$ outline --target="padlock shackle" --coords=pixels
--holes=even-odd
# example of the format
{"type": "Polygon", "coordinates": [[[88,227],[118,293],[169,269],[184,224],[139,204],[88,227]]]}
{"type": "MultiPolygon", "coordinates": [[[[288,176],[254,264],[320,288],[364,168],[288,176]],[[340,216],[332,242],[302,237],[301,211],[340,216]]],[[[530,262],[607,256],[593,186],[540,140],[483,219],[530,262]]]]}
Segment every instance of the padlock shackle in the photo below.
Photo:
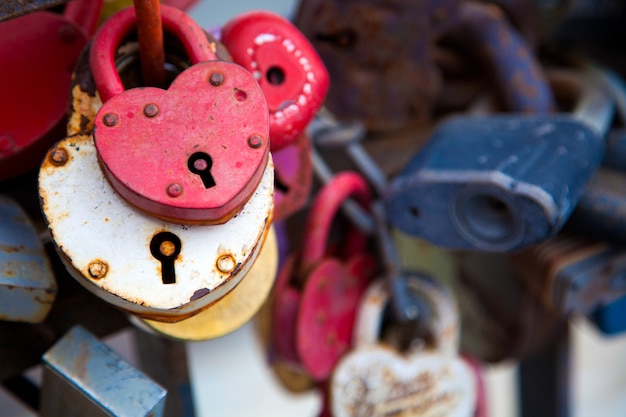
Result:
{"type": "Polygon", "coordinates": [[[99,18],[102,10],[103,0],[75,0],[67,3],[63,14],[65,18],[74,23],[76,27],[81,29],[86,37],[87,39],[95,31],[97,24],[99,18]]]}
{"type": "MultiPolygon", "coordinates": [[[[90,50],[90,65],[99,95],[103,103],[124,91],[124,87],[115,65],[115,55],[119,45],[136,24],[136,16],[134,8],[130,7],[119,12],[107,20],[98,30],[93,39],[90,50]]],[[[191,18],[183,12],[173,7],[161,5],[163,30],[176,36],[183,46],[191,61],[192,65],[201,62],[219,59],[216,54],[203,29],[191,18]]]]}
{"type": "MultiPolygon", "coordinates": [[[[312,269],[325,255],[328,240],[332,224],[342,205],[349,198],[355,198],[363,207],[368,207],[372,199],[371,191],[367,182],[363,177],[353,172],[347,171],[336,175],[320,190],[312,204],[310,214],[306,221],[303,239],[304,244],[300,258],[299,270],[302,276],[312,269]]],[[[353,246],[355,242],[349,242],[347,246],[353,246]]]]}

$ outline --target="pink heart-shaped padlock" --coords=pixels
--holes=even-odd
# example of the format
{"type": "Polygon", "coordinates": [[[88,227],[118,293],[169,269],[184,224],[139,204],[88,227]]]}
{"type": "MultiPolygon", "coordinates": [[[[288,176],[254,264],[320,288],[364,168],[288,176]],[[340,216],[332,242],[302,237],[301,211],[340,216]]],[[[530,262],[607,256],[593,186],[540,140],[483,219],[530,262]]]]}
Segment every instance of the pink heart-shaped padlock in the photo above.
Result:
{"type": "Polygon", "coordinates": [[[261,11],[253,11],[238,16],[226,24],[222,31],[222,41],[232,55],[234,61],[251,71],[265,93],[269,107],[271,128],[271,150],[276,151],[293,142],[308,124],[322,104],[329,86],[329,75],[320,57],[305,36],[288,20],[275,14],[261,11]]]}
{"type": "Polygon", "coordinates": [[[269,122],[267,104],[262,91],[249,72],[237,64],[221,61],[209,61],[194,65],[178,75],[167,91],[150,87],[127,90],[109,99],[98,112],[94,130],[94,139],[100,162],[108,179],[114,187],[128,202],[156,216],[180,223],[223,223],[237,213],[248,200],[258,185],[268,161],[269,122]]]}

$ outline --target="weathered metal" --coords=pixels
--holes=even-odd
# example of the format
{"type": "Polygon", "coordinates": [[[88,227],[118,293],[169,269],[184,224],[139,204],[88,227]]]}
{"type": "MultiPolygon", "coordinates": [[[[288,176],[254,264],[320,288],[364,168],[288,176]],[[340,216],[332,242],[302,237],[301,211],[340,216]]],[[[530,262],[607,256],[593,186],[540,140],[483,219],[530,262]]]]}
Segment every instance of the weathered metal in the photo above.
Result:
{"type": "Polygon", "coordinates": [[[82,327],[78,326],[73,328],[49,350],[42,357],[44,365],[42,388],[41,415],[45,417],[65,416],[69,417],[88,416],[115,416],[162,417],[167,392],[161,387],[131,366],[107,346],[99,341],[82,327]]]}
{"type": "Polygon", "coordinates": [[[60,142],[58,147],[66,149],[70,159],[64,166],[56,166],[47,159],[43,162],[39,178],[39,191],[42,208],[58,252],[75,278],[88,289],[118,307],[148,319],[173,322],[192,316],[225,295],[239,283],[253,264],[260,250],[267,227],[271,221],[271,211],[273,203],[273,169],[271,159],[267,163],[261,183],[239,214],[228,222],[220,225],[184,225],[167,222],[138,211],[117,194],[99,170],[95,147],[89,135],[77,135],[60,142]],[[150,244],[163,232],[171,233],[181,241],[180,254],[169,261],[175,273],[175,283],[165,283],[167,268],[151,253],[150,244]],[[94,277],[90,272],[90,263],[101,260],[108,265],[106,277],[94,277]],[[221,263],[227,255],[228,262],[221,263]]]}
{"type": "Polygon", "coordinates": [[[342,203],[351,196],[366,204],[370,196],[366,182],[356,174],[346,172],[337,175],[333,180],[323,187],[314,200],[311,212],[305,223],[302,251],[291,255],[280,269],[272,302],[272,325],[270,337],[270,357],[277,363],[284,363],[303,370],[315,380],[322,381],[329,377],[338,359],[349,349],[355,310],[360,296],[376,269],[375,260],[365,252],[367,240],[364,236],[350,233],[341,239],[344,251],[342,260],[328,252],[328,240],[333,222],[342,203]]]}
{"type": "Polygon", "coordinates": [[[604,242],[592,240],[586,237],[559,235],[559,236],[510,256],[519,275],[531,292],[547,306],[567,315],[578,313],[588,313],[600,306],[615,300],[626,294],[626,283],[624,279],[626,272],[626,248],[613,246],[604,242]]]}
{"type": "Polygon", "coordinates": [[[431,118],[431,110],[441,88],[441,75],[433,59],[435,52],[434,42],[447,30],[455,25],[460,1],[456,0],[436,1],[397,1],[393,2],[363,1],[302,0],[299,5],[295,20],[296,24],[308,38],[321,56],[331,75],[332,82],[326,103],[330,110],[341,120],[362,120],[370,130],[384,130],[427,121],[431,118]]]}
{"type": "Polygon", "coordinates": [[[233,60],[251,72],[265,94],[270,112],[270,138],[272,151],[278,151],[294,141],[304,130],[324,101],[329,84],[329,76],[323,63],[314,48],[298,29],[286,19],[276,14],[260,11],[254,11],[242,14],[229,21],[222,29],[221,40],[232,55],[233,60]]]}
{"type": "Polygon", "coordinates": [[[473,1],[463,3],[460,8],[459,23],[446,36],[480,62],[482,70],[493,87],[502,107],[509,111],[540,114],[555,110],[555,102],[545,74],[529,45],[511,25],[502,11],[492,5],[473,1]]]}
{"type": "Polygon", "coordinates": [[[477,394],[474,374],[469,365],[458,356],[458,338],[459,332],[458,317],[452,298],[440,287],[427,281],[414,277],[411,282],[412,288],[428,300],[430,314],[423,318],[431,328],[433,336],[432,340],[422,340],[421,348],[413,348],[403,353],[394,345],[390,345],[379,339],[383,322],[383,314],[390,295],[385,282],[381,281],[374,282],[368,289],[360,304],[355,327],[355,348],[341,359],[333,374],[331,382],[331,407],[335,417],[353,416],[424,415],[470,416],[474,414],[477,394]]]}
{"type": "Polygon", "coordinates": [[[0,320],[39,323],[43,321],[49,312],[57,294],[57,286],[47,254],[39,240],[38,234],[29,218],[17,203],[11,199],[0,195],[0,320]]]}
{"type": "Polygon", "coordinates": [[[269,134],[268,111],[263,93],[251,75],[238,65],[214,60],[216,56],[200,27],[181,11],[163,5],[163,24],[186,45],[191,62],[199,62],[178,75],[167,90],[146,87],[125,90],[114,64],[115,52],[121,40],[135,23],[134,10],[128,9],[117,14],[98,30],[91,49],[91,69],[104,105],[97,113],[94,129],[94,138],[100,164],[115,190],[132,204],[156,216],[176,222],[224,223],[237,214],[258,186],[267,162],[269,150],[269,134]],[[219,74],[221,80],[214,80],[213,75],[219,74]],[[250,143],[251,137],[259,143],[250,143]]]}
{"type": "Polygon", "coordinates": [[[159,0],[133,0],[134,7],[137,19],[137,30],[143,79],[145,85],[162,88],[165,84],[166,77],[165,68],[165,59],[163,39],[163,30],[161,18],[160,4],[159,0]]]}
{"type": "Polygon", "coordinates": [[[240,283],[229,293],[206,309],[194,316],[176,323],[169,323],[140,319],[132,319],[138,326],[157,334],[180,340],[191,341],[205,340],[222,336],[235,330],[247,323],[258,311],[269,295],[276,277],[277,263],[277,241],[274,231],[270,230],[257,258],[249,271],[240,283]]]}
{"type": "Polygon", "coordinates": [[[0,67],[0,90],[5,98],[0,106],[0,180],[20,175],[37,166],[52,143],[62,136],[62,127],[67,110],[67,101],[72,72],[78,56],[95,28],[102,1],[77,0],[69,3],[62,14],[45,11],[38,12],[5,22],[0,23],[0,61],[5,62],[0,67]]]}
{"type": "Polygon", "coordinates": [[[12,19],[52,7],[61,5],[68,2],[68,0],[8,0],[0,3],[0,22],[7,20],[12,19]]]}

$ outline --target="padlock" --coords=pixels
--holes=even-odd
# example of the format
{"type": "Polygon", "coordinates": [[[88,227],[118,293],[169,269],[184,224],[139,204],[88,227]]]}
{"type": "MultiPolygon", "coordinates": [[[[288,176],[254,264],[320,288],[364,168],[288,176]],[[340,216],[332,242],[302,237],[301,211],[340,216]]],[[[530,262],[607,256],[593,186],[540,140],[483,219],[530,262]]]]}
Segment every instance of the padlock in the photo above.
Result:
{"type": "Polygon", "coordinates": [[[342,203],[349,197],[353,197],[366,206],[370,196],[367,183],[359,176],[350,172],[343,172],[336,176],[320,190],[315,199],[304,229],[302,253],[290,256],[280,270],[274,293],[274,303],[272,311],[271,352],[277,362],[285,362],[304,369],[314,380],[321,381],[327,379],[337,361],[351,346],[352,328],[356,306],[361,295],[376,269],[376,260],[364,251],[367,238],[353,230],[341,243],[346,251],[342,260],[335,256],[329,256],[327,246],[332,224],[342,203]]]}
{"type": "Polygon", "coordinates": [[[595,326],[599,330],[605,335],[610,336],[615,336],[623,334],[626,329],[626,297],[622,297],[614,301],[599,307],[586,316],[595,326]]]}
{"type": "Polygon", "coordinates": [[[274,203],[273,220],[278,221],[286,219],[293,214],[304,207],[308,203],[313,181],[313,171],[310,153],[311,153],[309,139],[307,135],[304,133],[297,138],[295,142],[285,147],[278,151],[272,151],[272,155],[275,169],[274,176],[274,203]]]}
{"type": "Polygon", "coordinates": [[[120,12],[101,27],[94,38],[90,53],[90,63],[99,94],[104,103],[96,116],[94,127],[94,139],[100,165],[116,191],[136,207],[158,217],[183,224],[196,222],[224,223],[238,213],[257,188],[268,165],[269,145],[268,109],[262,90],[248,71],[236,64],[219,61],[199,26],[181,27],[183,11],[163,6],[163,28],[176,33],[185,44],[192,66],[178,75],[167,90],[149,87],[125,90],[114,63],[115,54],[120,42],[130,31],[136,20],[133,8],[120,12]]]}
{"type": "Polygon", "coordinates": [[[455,305],[451,298],[442,288],[431,281],[414,276],[409,282],[409,288],[412,293],[423,299],[427,311],[421,311],[420,320],[425,320],[431,331],[432,339],[422,339],[417,335],[411,348],[402,352],[395,346],[385,343],[380,337],[384,330],[383,315],[390,294],[384,281],[376,281],[369,287],[360,304],[355,327],[355,348],[341,359],[333,373],[331,381],[331,404],[333,417],[362,416],[412,415],[429,416],[441,415],[452,416],[473,416],[477,397],[474,375],[469,365],[458,356],[458,344],[459,324],[455,305]]]}
{"type": "Polygon", "coordinates": [[[449,119],[439,126],[427,144],[392,183],[385,197],[393,224],[405,233],[423,238],[439,246],[460,249],[476,249],[497,252],[518,250],[553,236],[560,230],[584,191],[584,187],[600,164],[604,150],[603,136],[610,123],[614,109],[611,100],[597,88],[587,84],[574,114],[536,115],[461,116],[449,119]]]}
{"type": "Polygon", "coordinates": [[[611,302],[626,294],[626,249],[586,237],[567,235],[560,235],[547,241],[510,255],[517,272],[532,293],[548,307],[557,310],[560,314],[567,315],[575,313],[588,313],[601,305],[611,302]]]}
{"type": "Polygon", "coordinates": [[[332,84],[329,90],[326,105],[341,120],[361,120],[372,130],[384,130],[427,121],[430,117],[430,111],[441,87],[441,74],[432,59],[436,49],[434,43],[444,31],[455,24],[458,11],[459,0],[433,1],[396,1],[392,7],[372,1],[303,0],[299,4],[295,19],[296,26],[307,36],[322,58],[331,76],[332,84]]]}
{"type": "Polygon", "coordinates": [[[234,61],[247,69],[252,73],[264,92],[270,112],[270,142],[272,151],[280,150],[294,141],[304,130],[322,104],[329,86],[329,76],[322,61],[313,47],[300,31],[286,19],[278,15],[263,11],[253,11],[239,15],[230,21],[223,27],[221,40],[232,55],[234,61]]]}
{"type": "MultiPolygon", "coordinates": [[[[260,184],[238,214],[227,222],[219,225],[175,224],[152,216],[138,210],[117,193],[99,168],[97,153],[90,132],[99,103],[93,79],[89,71],[89,59],[83,54],[76,72],[76,82],[72,89],[72,112],[68,128],[69,136],[50,151],[40,170],[39,183],[40,202],[57,249],[72,275],[85,287],[113,305],[146,319],[170,322],[179,321],[198,313],[224,296],[238,284],[250,269],[259,253],[271,220],[273,189],[273,168],[269,157],[260,184]]],[[[175,38],[188,40],[182,44],[191,51],[203,48],[220,51],[220,46],[181,11],[163,6],[162,12],[167,46],[175,38]],[[204,38],[193,43],[194,36],[204,38]]],[[[121,11],[122,26],[127,27],[133,10],[121,11]]],[[[131,59],[122,52],[119,62],[126,63],[131,59]]],[[[227,65],[220,60],[207,65],[227,65]]],[[[107,31],[112,27],[104,25],[102,30],[107,31]]],[[[177,48],[168,53],[179,53],[177,48]]]]}
{"type": "Polygon", "coordinates": [[[19,205],[11,199],[0,195],[0,320],[36,323],[42,322],[49,312],[56,297],[57,291],[57,284],[48,258],[43,246],[40,242],[38,234],[29,218],[19,205]]]}
{"type": "Polygon", "coordinates": [[[569,231],[607,241],[620,245],[626,244],[626,214],[623,209],[626,199],[626,173],[611,169],[603,168],[594,175],[585,190],[565,227],[569,231]]]}
{"type": "Polygon", "coordinates": [[[273,286],[277,269],[277,244],[275,231],[270,230],[258,256],[250,270],[240,284],[222,298],[203,311],[194,316],[176,323],[170,323],[131,317],[131,321],[138,327],[159,335],[185,341],[194,341],[205,340],[222,336],[235,330],[247,323],[258,311],[268,296],[273,286]]]}
{"type": "Polygon", "coordinates": [[[472,355],[482,362],[496,363],[509,359],[521,359],[542,351],[553,342],[564,319],[560,313],[547,307],[523,285],[507,256],[502,254],[481,252],[456,253],[458,275],[455,293],[460,312],[462,333],[461,338],[461,349],[464,353],[472,355]]]}
{"type": "Polygon", "coordinates": [[[41,357],[44,365],[41,401],[41,417],[115,416],[162,417],[167,392],[161,387],[122,359],[119,355],[80,326],[75,326],[41,357]]]}
{"type": "Polygon", "coordinates": [[[41,11],[0,23],[0,61],[5,63],[0,68],[1,89],[4,99],[0,108],[0,180],[16,176],[35,168],[41,161],[49,147],[62,136],[64,121],[67,111],[67,101],[72,72],[78,56],[94,30],[103,0],[76,0],[68,3],[63,14],[41,11]]]}

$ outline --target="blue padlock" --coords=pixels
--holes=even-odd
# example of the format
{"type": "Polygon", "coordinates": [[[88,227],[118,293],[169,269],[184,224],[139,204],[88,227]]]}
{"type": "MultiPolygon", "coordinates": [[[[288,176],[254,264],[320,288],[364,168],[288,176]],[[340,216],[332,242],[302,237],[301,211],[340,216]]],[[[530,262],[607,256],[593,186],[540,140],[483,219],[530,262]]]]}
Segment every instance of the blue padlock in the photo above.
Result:
{"type": "Polygon", "coordinates": [[[427,144],[392,182],[385,195],[390,219],[396,227],[407,234],[423,238],[438,246],[455,249],[472,249],[496,252],[515,251],[553,236],[559,231],[573,210],[587,183],[598,168],[604,155],[604,135],[614,115],[613,101],[600,90],[582,81],[581,96],[574,114],[533,115],[519,114],[481,116],[477,115],[459,116],[448,119],[437,128],[427,144]]]}

